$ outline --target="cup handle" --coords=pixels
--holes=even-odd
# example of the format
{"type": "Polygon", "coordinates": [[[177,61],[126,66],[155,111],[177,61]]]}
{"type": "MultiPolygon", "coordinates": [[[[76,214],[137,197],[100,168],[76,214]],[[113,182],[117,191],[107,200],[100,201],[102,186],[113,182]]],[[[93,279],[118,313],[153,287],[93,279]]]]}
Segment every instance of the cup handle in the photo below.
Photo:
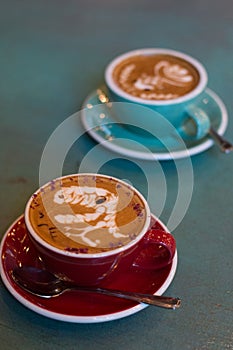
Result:
{"type": "Polygon", "coordinates": [[[140,250],[137,256],[132,265],[134,267],[145,269],[159,269],[165,267],[171,263],[175,253],[176,249],[176,243],[174,238],[171,234],[160,229],[150,229],[147,233],[144,238],[143,245],[140,250]]]}
{"type": "Polygon", "coordinates": [[[209,117],[208,116],[202,109],[194,105],[190,105],[185,109],[186,111],[187,117],[184,121],[179,131],[182,137],[186,139],[191,139],[198,140],[202,138],[207,135],[211,126],[209,117]]]}

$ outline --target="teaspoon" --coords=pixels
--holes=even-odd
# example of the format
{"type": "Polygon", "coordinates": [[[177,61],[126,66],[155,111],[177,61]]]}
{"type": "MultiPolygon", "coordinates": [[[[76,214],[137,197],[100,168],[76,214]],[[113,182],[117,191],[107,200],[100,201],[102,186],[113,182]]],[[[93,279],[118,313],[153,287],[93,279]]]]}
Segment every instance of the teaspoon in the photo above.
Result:
{"type": "Polygon", "coordinates": [[[81,292],[96,293],[108,295],[135,301],[141,303],[143,303],[166,308],[171,309],[175,309],[180,307],[181,301],[179,298],[161,296],[146,294],[115,290],[100,288],[80,287],[72,283],[64,281],[58,278],[47,270],[37,268],[29,266],[24,266],[13,269],[12,274],[13,279],[15,283],[28,292],[41,297],[45,298],[49,298],[57,296],[67,291],[72,290],[80,291],[81,292]]]}
{"type": "Polygon", "coordinates": [[[232,150],[233,152],[233,146],[230,142],[226,140],[218,133],[211,127],[210,128],[208,132],[209,134],[219,146],[222,152],[226,153],[226,154],[231,152],[232,150]]]}

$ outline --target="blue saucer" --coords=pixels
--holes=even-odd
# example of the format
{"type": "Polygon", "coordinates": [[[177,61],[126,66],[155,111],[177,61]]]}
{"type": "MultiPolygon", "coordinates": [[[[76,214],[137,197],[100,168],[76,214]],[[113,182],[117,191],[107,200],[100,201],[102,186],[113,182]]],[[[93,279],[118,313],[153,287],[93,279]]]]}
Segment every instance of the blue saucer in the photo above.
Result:
{"type": "MultiPolygon", "coordinates": [[[[83,103],[81,115],[81,119],[85,129],[95,140],[105,147],[122,155],[138,159],[155,160],[166,160],[184,158],[197,154],[206,150],[211,147],[214,143],[208,136],[200,140],[183,140],[176,132],[172,135],[169,135],[161,141],[154,137],[148,137],[142,136],[136,132],[133,132],[124,125],[116,122],[111,114],[111,104],[104,102],[109,102],[106,95],[104,85],[90,94],[83,103]]],[[[208,114],[213,128],[222,136],[227,128],[228,121],[228,117],[226,108],[219,96],[209,89],[206,89],[202,99],[198,106],[208,114]]]]}

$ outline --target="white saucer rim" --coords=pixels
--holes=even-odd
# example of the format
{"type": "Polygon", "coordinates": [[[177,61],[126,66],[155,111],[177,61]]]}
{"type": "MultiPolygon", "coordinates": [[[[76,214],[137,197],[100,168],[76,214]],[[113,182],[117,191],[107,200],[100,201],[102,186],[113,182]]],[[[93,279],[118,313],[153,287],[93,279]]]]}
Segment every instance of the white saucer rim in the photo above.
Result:
{"type": "MultiPolygon", "coordinates": [[[[0,274],[3,282],[5,286],[12,296],[17,300],[23,305],[32,311],[36,313],[51,319],[67,322],[74,323],[98,323],[116,320],[132,315],[140,311],[149,306],[145,304],[139,304],[133,307],[117,312],[110,314],[105,315],[89,316],[79,316],[69,315],[61,313],[50,311],[45,308],[39,306],[29,301],[25,298],[19,293],[17,291],[8,280],[2,261],[3,255],[3,248],[8,234],[11,230],[24,216],[23,213],[9,226],[2,238],[0,245],[0,274]]],[[[178,259],[177,249],[172,263],[171,269],[165,281],[160,288],[156,291],[156,295],[162,295],[167,289],[171,283],[175,275],[177,267],[178,259]]],[[[166,231],[168,231],[167,227],[153,214],[152,215],[166,231]]]]}
{"type": "MultiPolygon", "coordinates": [[[[198,145],[182,150],[177,151],[160,153],[154,152],[143,152],[131,150],[110,142],[97,133],[94,129],[89,126],[85,117],[85,113],[87,102],[90,98],[93,92],[87,96],[83,103],[81,113],[81,120],[83,125],[85,129],[97,142],[101,144],[106,148],[119,154],[133,158],[148,160],[160,160],[164,161],[168,160],[186,158],[200,153],[205,151],[214,145],[214,141],[210,139],[202,142],[198,145]]],[[[221,122],[217,130],[220,135],[223,135],[227,127],[228,123],[228,115],[226,107],[222,100],[212,89],[206,88],[205,92],[212,97],[220,108],[221,116],[221,122]]]]}

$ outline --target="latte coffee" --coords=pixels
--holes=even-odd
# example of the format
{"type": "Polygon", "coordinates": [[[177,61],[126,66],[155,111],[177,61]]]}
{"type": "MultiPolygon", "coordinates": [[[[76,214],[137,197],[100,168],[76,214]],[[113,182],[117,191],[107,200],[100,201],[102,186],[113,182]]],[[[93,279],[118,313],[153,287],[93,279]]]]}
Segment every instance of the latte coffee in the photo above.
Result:
{"type": "Polygon", "coordinates": [[[112,76],[113,80],[118,87],[126,93],[134,97],[148,101],[167,101],[179,98],[191,92],[196,88],[200,80],[200,76],[198,70],[191,63],[180,57],[169,54],[142,54],[144,53],[132,55],[117,63],[112,72],[112,76]]]}
{"type": "Polygon", "coordinates": [[[43,241],[52,246],[59,249],[76,253],[83,253],[90,254],[104,252],[116,249],[129,243],[135,240],[143,230],[148,219],[148,210],[142,196],[128,184],[117,179],[102,175],[84,174],[79,174],[64,177],[54,180],[42,187],[33,195],[27,206],[26,211],[27,220],[30,224],[32,229],[43,241]]]}

